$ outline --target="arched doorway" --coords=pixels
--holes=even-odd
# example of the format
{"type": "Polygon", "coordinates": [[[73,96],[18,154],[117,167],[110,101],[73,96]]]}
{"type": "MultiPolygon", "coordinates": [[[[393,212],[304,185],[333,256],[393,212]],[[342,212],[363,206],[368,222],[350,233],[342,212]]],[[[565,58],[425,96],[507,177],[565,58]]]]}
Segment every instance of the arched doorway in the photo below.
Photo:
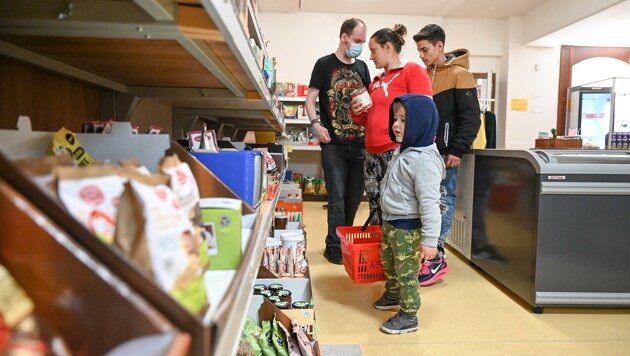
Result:
{"type": "Polygon", "coordinates": [[[567,90],[571,87],[572,75],[572,69],[574,65],[586,59],[598,57],[606,57],[615,58],[630,64],[630,48],[587,47],[573,46],[562,46],[560,56],[560,72],[558,94],[558,99],[557,120],[556,127],[559,133],[564,133],[566,129],[565,125],[567,97],[567,90]]]}

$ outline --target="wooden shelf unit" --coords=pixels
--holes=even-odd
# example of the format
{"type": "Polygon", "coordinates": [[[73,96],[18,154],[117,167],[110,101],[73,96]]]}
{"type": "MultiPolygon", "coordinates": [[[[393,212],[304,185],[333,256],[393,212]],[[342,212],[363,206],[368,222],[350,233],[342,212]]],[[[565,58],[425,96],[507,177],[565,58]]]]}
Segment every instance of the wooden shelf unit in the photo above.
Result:
{"type": "MultiPolygon", "coordinates": [[[[284,128],[276,102],[266,85],[262,70],[262,56],[256,56],[249,43],[250,31],[243,28],[242,20],[237,14],[234,2],[222,0],[180,1],[149,0],[137,1],[107,1],[89,0],[75,3],[75,8],[71,15],[61,21],[58,16],[63,10],[63,3],[25,0],[0,6],[0,54],[115,92],[118,106],[123,106],[122,98],[127,97],[127,104],[121,116],[133,110],[133,98],[151,97],[170,103],[176,111],[174,129],[184,118],[176,113],[198,116],[246,130],[267,130],[282,132],[284,128]]],[[[262,36],[256,23],[253,36],[262,36]]],[[[253,21],[253,10],[245,19],[253,21]]],[[[255,42],[264,45],[262,38],[256,38],[255,42]]],[[[116,117],[121,122],[125,117],[116,117]]]]}

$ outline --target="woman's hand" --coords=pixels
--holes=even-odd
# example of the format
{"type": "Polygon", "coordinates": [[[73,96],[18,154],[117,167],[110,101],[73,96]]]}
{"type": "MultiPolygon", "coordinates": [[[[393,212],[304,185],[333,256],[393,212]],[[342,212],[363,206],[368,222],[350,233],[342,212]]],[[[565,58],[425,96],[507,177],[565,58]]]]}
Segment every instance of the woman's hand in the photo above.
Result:
{"type": "Polygon", "coordinates": [[[366,113],[369,108],[369,106],[363,106],[363,104],[359,101],[355,99],[353,99],[351,105],[351,109],[352,111],[355,116],[359,116],[365,113],[366,113]]]}

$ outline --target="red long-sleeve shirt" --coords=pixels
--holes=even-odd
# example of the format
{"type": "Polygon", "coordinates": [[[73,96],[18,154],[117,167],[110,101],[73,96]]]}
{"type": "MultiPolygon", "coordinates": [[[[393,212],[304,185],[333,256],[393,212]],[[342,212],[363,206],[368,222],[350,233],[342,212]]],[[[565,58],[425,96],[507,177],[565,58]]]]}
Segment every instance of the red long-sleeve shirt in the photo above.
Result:
{"type": "Polygon", "coordinates": [[[382,153],[395,148],[400,145],[391,141],[388,133],[389,117],[389,108],[394,99],[398,96],[410,93],[420,94],[432,96],[432,90],[430,80],[425,70],[418,64],[413,62],[409,62],[402,66],[398,67],[391,70],[386,73],[382,73],[375,77],[368,89],[373,105],[367,112],[359,116],[351,115],[354,122],[365,127],[365,145],[368,152],[375,154],[382,153]]]}

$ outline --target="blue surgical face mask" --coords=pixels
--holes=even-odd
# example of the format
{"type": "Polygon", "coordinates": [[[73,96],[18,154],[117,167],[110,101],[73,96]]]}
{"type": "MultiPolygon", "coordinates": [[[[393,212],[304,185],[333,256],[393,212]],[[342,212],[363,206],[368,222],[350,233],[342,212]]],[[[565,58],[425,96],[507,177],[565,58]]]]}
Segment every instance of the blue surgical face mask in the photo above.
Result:
{"type": "Polygon", "coordinates": [[[346,55],[350,58],[355,58],[359,56],[361,54],[362,50],[362,45],[360,44],[355,43],[351,43],[351,45],[349,49],[346,49],[346,55]]]}

